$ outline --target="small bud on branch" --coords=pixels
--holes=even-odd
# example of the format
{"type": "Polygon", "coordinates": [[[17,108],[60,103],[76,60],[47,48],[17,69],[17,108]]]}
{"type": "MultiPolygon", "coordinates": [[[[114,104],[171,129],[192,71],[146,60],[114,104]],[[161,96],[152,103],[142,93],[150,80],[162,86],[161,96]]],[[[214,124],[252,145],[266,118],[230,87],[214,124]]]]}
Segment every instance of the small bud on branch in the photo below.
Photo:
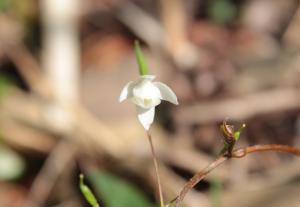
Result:
{"type": "Polygon", "coordinates": [[[194,175],[185,185],[181,191],[178,197],[177,197],[170,202],[170,204],[175,202],[175,207],[179,207],[180,203],[181,203],[188,192],[190,190],[197,184],[207,176],[210,172],[230,158],[242,158],[251,153],[258,152],[264,152],[268,151],[281,152],[292,154],[300,157],[300,149],[286,145],[272,144],[260,145],[256,145],[239,149],[233,150],[234,144],[239,139],[241,132],[245,127],[247,125],[243,124],[242,126],[238,131],[234,132],[234,128],[232,125],[228,125],[225,120],[221,126],[221,130],[224,136],[224,146],[219,157],[205,168],[199,172],[194,175]],[[232,137],[234,139],[232,142],[232,137]]]}

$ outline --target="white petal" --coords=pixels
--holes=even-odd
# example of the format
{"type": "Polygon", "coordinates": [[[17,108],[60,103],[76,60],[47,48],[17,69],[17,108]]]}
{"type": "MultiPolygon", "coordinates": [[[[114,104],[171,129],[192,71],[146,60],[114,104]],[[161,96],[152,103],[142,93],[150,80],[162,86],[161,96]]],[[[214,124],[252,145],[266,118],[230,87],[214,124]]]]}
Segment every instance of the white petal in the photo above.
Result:
{"type": "Polygon", "coordinates": [[[150,126],[153,122],[155,113],[155,107],[153,107],[149,109],[147,109],[137,106],[136,109],[137,107],[138,118],[141,123],[145,129],[145,130],[149,130],[150,126]]]}
{"type": "Polygon", "coordinates": [[[161,95],[159,90],[151,81],[145,80],[146,81],[142,81],[136,84],[135,85],[133,89],[133,95],[137,97],[144,98],[161,98],[161,95]]]}
{"type": "Polygon", "coordinates": [[[135,82],[131,81],[130,82],[126,84],[122,90],[119,98],[119,102],[125,101],[124,100],[132,97],[132,89],[134,85],[134,83],[135,82]]]}
{"type": "Polygon", "coordinates": [[[176,105],[178,105],[178,102],[176,94],[172,91],[172,89],[167,86],[167,85],[160,82],[154,82],[153,84],[159,89],[163,100],[169,101],[170,102],[176,105]]]}
{"type": "Polygon", "coordinates": [[[133,94],[133,98],[132,100],[133,102],[141,107],[146,108],[151,108],[159,104],[160,103],[161,95],[160,90],[150,81],[146,79],[145,79],[141,81],[140,81],[134,85],[132,92],[133,94]]]}

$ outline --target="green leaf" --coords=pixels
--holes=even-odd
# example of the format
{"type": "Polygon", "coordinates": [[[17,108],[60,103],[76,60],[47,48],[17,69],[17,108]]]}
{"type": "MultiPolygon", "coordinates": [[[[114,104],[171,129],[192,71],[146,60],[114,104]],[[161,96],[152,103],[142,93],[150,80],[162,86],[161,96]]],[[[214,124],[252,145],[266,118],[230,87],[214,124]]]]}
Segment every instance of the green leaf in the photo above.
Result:
{"type": "Polygon", "coordinates": [[[93,207],[99,207],[99,205],[97,201],[97,200],[92,192],[88,186],[84,184],[84,175],[82,174],[80,174],[80,181],[79,186],[82,193],[89,204],[93,207]]]}
{"type": "Polygon", "coordinates": [[[113,175],[106,172],[101,171],[97,171],[89,175],[89,178],[94,186],[96,192],[100,194],[105,206],[112,207],[153,207],[153,205],[146,197],[146,196],[135,187],[129,183],[113,175]]]}
{"type": "Polygon", "coordinates": [[[147,75],[148,73],[148,67],[143,54],[142,50],[141,50],[139,42],[137,40],[134,42],[135,52],[135,53],[139,69],[140,76],[141,75],[147,75]]]}

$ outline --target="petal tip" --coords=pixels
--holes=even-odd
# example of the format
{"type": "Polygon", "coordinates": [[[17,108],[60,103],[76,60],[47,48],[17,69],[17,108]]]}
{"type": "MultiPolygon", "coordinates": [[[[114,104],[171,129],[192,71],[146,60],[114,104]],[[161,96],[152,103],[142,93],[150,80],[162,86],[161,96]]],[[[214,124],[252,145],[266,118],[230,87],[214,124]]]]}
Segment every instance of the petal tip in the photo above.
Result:
{"type": "Polygon", "coordinates": [[[120,103],[127,99],[127,98],[121,95],[120,96],[118,99],[119,103],[120,103]]]}
{"type": "Polygon", "coordinates": [[[148,126],[143,126],[146,131],[149,131],[150,127],[150,125],[148,126]]]}
{"type": "Polygon", "coordinates": [[[149,109],[147,109],[140,107],[137,106],[138,118],[140,122],[146,131],[148,131],[150,127],[154,120],[155,108],[156,107],[153,107],[149,109]]]}
{"type": "Polygon", "coordinates": [[[178,102],[176,94],[172,91],[173,90],[166,85],[166,84],[160,82],[156,82],[154,83],[160,91],[161,93],[162,99],[167,101],[176,105],[178,105],[178,102]]]}
{"type": "Polygon", "coordinates": [[[118,100],[120,101],[118,102],[121,102],[131,97],[132,95],[132,91],[133,81],[130,81],[130,82],[126,84],[122,90],[118,100]]]}

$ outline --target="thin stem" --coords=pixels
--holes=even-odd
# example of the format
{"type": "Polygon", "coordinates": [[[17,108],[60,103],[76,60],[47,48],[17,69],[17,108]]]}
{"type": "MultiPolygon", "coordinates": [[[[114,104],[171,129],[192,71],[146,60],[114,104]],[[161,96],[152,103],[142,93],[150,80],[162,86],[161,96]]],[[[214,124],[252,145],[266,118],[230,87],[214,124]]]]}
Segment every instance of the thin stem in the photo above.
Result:
{"type": "Polygon", "coordinates": [[[157,179],[157,184],[159,195],[160,203],[160,207],[164,207],[164,201],[163,196],[161,183],[159,174],[158,165],[156,154],[154,149],[153,140],[152,142],[152,137],[149,131],[147,131],[147,135],[149,142],[151,150],[153,162],[154,164],[156,177],[157,179]]]}
{"type": "Polygon", "coordinates": [[[215,160],[211,163],[205,168],[199,172],[197,173],[187,182],[177,198],[170,202],[175,202],[175,207],[179,207],[180,204],[189,190],[190,190],[198,183],[203,179],[214,169],[223,163],[227,160],[231,158],[242,158],[251,153],[258,152],[272,151],[288,153],[293,154],[297,156],[300,156],[300,149],[286,145],[272,144],[268,144],[264,145],[256,145],[240,149],[234,150],[230,153],[226,153],[222,155],[215,160]]]}
{"type": "Polygon", "coordinates": [[[198,173],[197,173],[186,183],[184,187],[181,191],[179,196],[174,200],[175,202],[175,207],[179,207],[180,204],[190,189],[191,189],[204,178],[209,173],[214,169],[220,165],[228,159],[230,158],[226,156],[224,156],[223,155],[219,157],[214,161],[208,165],[208,166],[198,173]]]}
{"type": "Polygon", "coordinates": [[[234,150],[232,156],[234,158],[241,158],[247,155],[248,154],[256,152],[273,151],[279,152],[283,152],[296,155],[296,156],[300,156],[300,150],[297,148],[286,145],[272,144],[267,144],[263,145],[256,145],[240,149],[234,150]]]}

